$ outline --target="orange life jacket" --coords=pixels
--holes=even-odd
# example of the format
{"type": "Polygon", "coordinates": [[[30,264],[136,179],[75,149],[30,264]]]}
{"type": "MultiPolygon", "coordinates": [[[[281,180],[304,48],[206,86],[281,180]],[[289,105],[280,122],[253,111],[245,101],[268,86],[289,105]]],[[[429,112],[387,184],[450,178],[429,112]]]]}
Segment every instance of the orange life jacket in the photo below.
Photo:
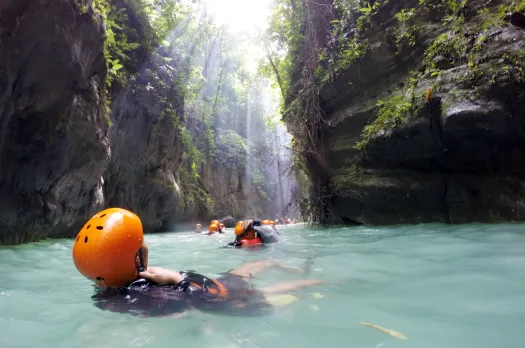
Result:
{"type": "Polygon", "coordinates": [[[240,242],[243,247],[250,247],[258,245],[263,244],[262,240],[258,237],[251,239],[241,239],[240,242]]]}

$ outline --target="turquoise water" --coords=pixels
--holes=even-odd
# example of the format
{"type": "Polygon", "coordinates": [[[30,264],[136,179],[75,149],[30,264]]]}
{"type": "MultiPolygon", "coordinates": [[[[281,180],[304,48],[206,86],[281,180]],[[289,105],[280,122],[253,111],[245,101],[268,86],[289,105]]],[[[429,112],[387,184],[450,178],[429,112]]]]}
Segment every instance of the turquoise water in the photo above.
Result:
{"type": "MultiPolygon", "coordinates": [[[[300,301],[262,317],[250,318],[222,316],[194,311],[177,318],[139,318],[100,310],[92,305],[93,286],[75,270],[71,257],[72,240],[53,240],[21,246],[0,248],[0,347],[257,347],[429,347],[522,348],[525,344],[525,225],[480,225],[458,226],[426,225],[390,228],[343,228],[324,230],[312,230],[299,225],[280,228],[286,236],[285,242],[258,252],[217,248],[232,239],[232,229],[225,235],[211,237],[186,233],[175,233],[147,236],[151,264],[179,270],[192,269],[211,276],[253,260],[272,258],[285,261],[288,265],[301,267],[307,258],[314,260],[310,277],[326,280],[331,284],[299,291],[300,301]],[[404,333],[410,340],[400,340],[368,327],[360,326],[359,321],[375,324],[404,333]]],[[[260,274],[254,282],[262,287],[276,282],[304,277],[273,270],[260,274]]]]}

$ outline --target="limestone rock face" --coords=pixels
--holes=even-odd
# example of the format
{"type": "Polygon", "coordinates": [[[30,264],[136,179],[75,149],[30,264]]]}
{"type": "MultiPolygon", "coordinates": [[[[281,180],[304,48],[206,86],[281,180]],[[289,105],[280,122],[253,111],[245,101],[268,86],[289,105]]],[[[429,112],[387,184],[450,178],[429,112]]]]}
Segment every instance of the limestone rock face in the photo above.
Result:
{"type": "Polygon", "coordinates": [[[0,244],[13,244],[69,234],[83,223],[88,216],[104,206],[102,190],[102,176],[109,159],[108,124],[104,103],[104,85],[106,70],[103,52],[104,34],[102,24],[92,16],[82,14],[75,2],[67,0],[46,1],[41,0],[0,1],[0,244]]]}
{"type": "MultiPolygon", "coordinates": [[[[230,166],[206,162],[200,182],[190,182],[181,169],[185,147],[181,133],[184,127],[191,130],[193,126],[185,120],[183,94],[175,82],[181,69],[180,62],[158,47],[152,51],[140,46],[131,55],[133,70],[128,71],[129,79],[113,85],[108,93],[106,83],[107,71],[104,51],[105,35],[104,21],[93,9],[93,0],[3,0],[0,6],[0,244],[16,244],[35,241],[48,237],[73,237],[87,220],[98,211],[108,207],[121,207],[133,211],[140,217],[146,233],[173,230],[176,224],[224,217],[227,224],[233,227],[235,219],[247,216],[260,217],[265,207],[256,187],[230,166]],[[111,100],[109,116],[106,100],[111,100]]],[[[146,23],[130,11],[128,24],[136,36],[147,35],[146,23]]],[[[128,6],[126,1],[112,0],[111,4],[119,8],[128,6]]]]}
{"type": "Polygon", "coordinates": [[[391,39],[397,21],[389,19],[406,4],[391,1],[374,17],[368,43],[369,49],[364,57],[341,74],[336,80],[325,85],[320,93],[321,102],[328,124],[324,129],[326,170],[331,181],[332,206],[336,220],[348,223],[387,224],[430,222],[466,223],[473,222],[523,221],[525,217],[525,193],[523,185],[525,174],[525,87],[524,80],[525,60],[514,57],[525,57],[525,30],[519,24],[520,15],[515,14],[501,26],[484,33],[479,27],[479,10],[488,3],[473,1],[467,3],[465,24],[472,36],[465,39],[465,50],[463,58],[454,60],[447,56],[437,56],[436,70],[423,73],[422,68],[425,51],[440,34],[449,35],[449,40],[464,40],[457,32],[450,32],[438,21],[427,18],[419,18],[416,45],[399,50],[391,39]],[[410,72],[419,72],[419,76],[413,84],[413,112],[402,116],[403,122],[395,127],[378,129],[361,151],[355,148],[356,143],[362,139],[363,129],[378,117],[378,102],[406,92],[410,72]],[[431,88],[430,101],[425,101],[425,94],[431,88]],[[474,64],[467,62],[468,55],[474,57],[474,64]]]}
{"type": "Polygon", "coordinates": [[[112,125],[109,135],[111,142],[112,154],[111,161],[105,175],[105,195],[110,206],[124,207],[136,213],[141,218],[145,231],[152,232],[171,227],[176,222],[184,219],[184,204],[181,198],[181,191],[177,175],[182,158],[183,147],[179,127],[182,121],[183,109],[183,99],[174,88],[175,70],[161,59],[163,58],[156,54],[144,65],[142,70],[136,78],[132,78],[115,99],[112,105],[112,125]]]}

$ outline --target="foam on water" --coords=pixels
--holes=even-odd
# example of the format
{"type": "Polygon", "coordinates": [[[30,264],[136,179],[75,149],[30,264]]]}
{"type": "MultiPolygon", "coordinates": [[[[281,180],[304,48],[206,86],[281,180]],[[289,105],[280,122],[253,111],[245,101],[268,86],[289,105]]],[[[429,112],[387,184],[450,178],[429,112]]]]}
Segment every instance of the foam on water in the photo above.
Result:
{"type": "MultiPolygon", "coordinates": [[[[263,317],[249,318],[223,316],[195,311],[176,318],[138,318],[123,314],[106,312],[94,307],[91,298],[93,286],[75,270],[71,257],[72,240],[52,240],[20,246],[0,248],[0,347],[217,347],[372,347],[431,347],[521,348],[525,343],[525,225],[468,225],[462,226],[420,225],[382,228],[358,227],[353,228],[309,229],[304,226],[290,226],[281,228],[286,237],[283,243],[258,251],[224,249],[218,248],[233,238],[232,229],[226,235],[206,236],[189,233],[173,233],[147,236],[150,253],[150,264],[179,270],[194,269],[205,275],[214,276],[249,261],[272,258],[282,260],[291,266],[302,267],[307,259],[313,262],[310,277],[326,280],[330,284],[299,291],[300,301],[263,317]],[[404,333],[410,340],[399,340],[374,329],[360,325],[359,321],[375,324],[404,333]]],[[[256,286],[265,286],[280,281],[302,278],[271,269],[254,279],[256,286]]]]}

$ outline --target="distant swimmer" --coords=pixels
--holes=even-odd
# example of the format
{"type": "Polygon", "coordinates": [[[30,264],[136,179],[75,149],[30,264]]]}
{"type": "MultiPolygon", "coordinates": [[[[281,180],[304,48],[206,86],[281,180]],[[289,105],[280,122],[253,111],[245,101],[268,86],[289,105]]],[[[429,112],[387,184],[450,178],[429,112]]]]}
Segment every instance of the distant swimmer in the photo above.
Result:
{"type": "Polygon", "coordinates": [[[264,220],[262,221],[249,219],[251,220],[240,221],[235,228],[235,235],[236,237],[234,241],[228,244],[229,246],[240,247],[248,247],[279,242],[281,238],[280,234],[270,220],[264,220]]]}
{"type": "Polygon", "coordinates": [[[262,220],[261,223],[263,225],[267,225],[272,226],[276,231],[275,225],[276,225],[275,221],[271,220],[262,220]]]}
{"type": "Polygon", "coordinates": [[[219,220],[212,220],[209,227],[208,232],[208,234],[223,233],[225,233],[224,228],[224,224],[220,223],[219,220]]]}
{"type": "Polygon", "coordinates": [[[219,225],[215,224],[210,224],[209,228],[208,229],[208,234],[212,234],[219,233],[219,225]]]}
{"type": "Polygon", "coordinates": [[[195,233],[202,233],[202,225],[200,224],[196,224],[195,229],[195,233]]]}
{"type": "Polygon", "coordinates": [[[141,221],[134,213],[118,208],[112,208],[99,212],[86,223],[77,236],[73,245],[72,255],[75,266],[82,275],[96,284],[97,291],[93,298],[96,306],[104,310],[143,316],[155,316],[176,315],[193,308],[205,311],[234,315],[261,315],[278,306],[289,304],[299,299],[288,293],[304,288],[324,283],[319,280],[298,280],[280,283],[261,288],[255,288],[251,283],[251,278],[269,267],[275,267],[283,270],[303,274],[303,270],[286,267],[273,260],[255,261],[234,269],[215,279],[207,277],[194,271],[186,271],[178,272],[158,267],[151,267],[148,263],[149,251],[144,239],[141,221]]]}

